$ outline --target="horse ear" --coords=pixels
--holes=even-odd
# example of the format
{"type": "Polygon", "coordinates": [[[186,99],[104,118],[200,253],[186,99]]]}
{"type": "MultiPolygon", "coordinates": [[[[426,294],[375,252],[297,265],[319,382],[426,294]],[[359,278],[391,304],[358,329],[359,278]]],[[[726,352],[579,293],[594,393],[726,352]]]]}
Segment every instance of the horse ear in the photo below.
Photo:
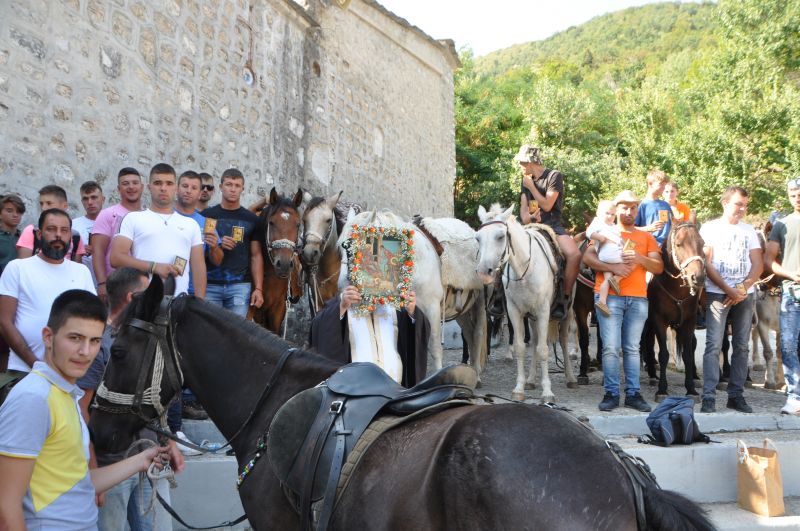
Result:
{"type": "Polygon", "coordinates": [[[353,207],[349,207],[347,217],[345,225],[350,225],[355,218],[357,216],[353,207]]]}
{"type": "Polygon", "coordinates": [[[267,204],[272,205],[277,204],[279,197],[278,193],[275,187],[273,187],[270,192],[268,202],[267,204]]]}
{"type": "Polygon", "coordinates": [[[298,187],[298,189],[293,198],[293,203],[295,207],[295,208],[299,208],[302,204],[304,195],[301,187],[298,187]]]}
{"type": "Polygon", "coordinates": [[[344,191],[339,191],[338,193],[334,194],[327,199],[326,202],[326,206],[331,210],[333,210],[338,202],[343,192],[344,191]]]}
{"type": "Polygon", "coordinates": [[[487,212],[483,205],[479,205],[477,212],[477,213],[479,219],[482,223],[486,221],[487,213],[487,212]]]}
{"type": "Polygon", "coordinates": [[[313,198],[312,194],[310,192],[306,191],[304,191],[303,196],[303,203],[309,203],[313,198]]]}
{"type": "Polygon", "coordinates": [[[148,318],[154,316],[159,307],[164,295],[164,285],[160,275],[153,275],[149,285],[143,295],[143,303],[144,313],[141,317],[148,318]]]}

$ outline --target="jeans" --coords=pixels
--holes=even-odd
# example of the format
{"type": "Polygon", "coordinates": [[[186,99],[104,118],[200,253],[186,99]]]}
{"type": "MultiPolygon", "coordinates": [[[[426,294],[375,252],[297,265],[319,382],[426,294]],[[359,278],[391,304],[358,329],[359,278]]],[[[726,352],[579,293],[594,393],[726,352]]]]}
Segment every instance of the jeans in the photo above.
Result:
{"type": "Polygon", "coordinates": [[[726,327],[726,322],[730,316],[732,335],[732,352],[730,362],[730,376],[727,388],[728,398],[734,398],[743,395],[743,391],[748,369],[747,363],[754,308],[754,295],[750,294],[744,301],[732,306],[723,306],[723,302],[726,296],[722,294],[707,292],[706,326],[706,344],[703,360],[703,399],[713,399],[720,376],[720,354],[726,327]]]}
{"type": "Polygon", "coordinates": [[[800,331],[800,306],[790,294],[784,293],[781,299],[780,324],[781,340],[781,351],[784,373],[789,397],[800,399],[800,389],[798,385],[800,378],[800,363],[798,359],[798,335],[800,331]]]}
{"type": "MultiPolygon", "coordinates": [[[[610,314],[607,318],[602,312],[597,312],[598,326],[603,343],[602,360],[603,365],[604,391],[615,396],[620,396],[620,349],[623,353],[623,367],[625,375],[626,396],[631,396],[637,394],[640,388],[640,342],[643,329],[648,316],[648,299],[641,297],[633,297],[609,295],[607,301],[610,314]]],[[[595,294],[595,304],[599,299],[599,295],[595,294]]]]}
{"type": "MultiPolygon", "coordinates": [[[[117,485],[105,492],[105,504],[99,508],[98,525],[98,531],[126,531],[126,523],[130,524],[131,531],[163,531],[172,529],[172,518],[162,506],[156,501],[153,511],[144,515],[140,514],[140,502],[139,475],[135,474],[117,485]]],[[[141,505],[146,510],[149,506],[151,491],[150,482],[145,478],[141,494],[141,505]]],[[[169,503],[169,483],[161,479],[157,484],[158,491],[162,498],[169,503]]]]}
{"type": "Polygon", "coordinates": [[[240,283],[218,284],[208,284],[206,290],[206,301],[219,305],[228,310],[242,317],[246,317],[249,306],[251,291],[251,284],[248,282],[238,282],[240,283]]]}

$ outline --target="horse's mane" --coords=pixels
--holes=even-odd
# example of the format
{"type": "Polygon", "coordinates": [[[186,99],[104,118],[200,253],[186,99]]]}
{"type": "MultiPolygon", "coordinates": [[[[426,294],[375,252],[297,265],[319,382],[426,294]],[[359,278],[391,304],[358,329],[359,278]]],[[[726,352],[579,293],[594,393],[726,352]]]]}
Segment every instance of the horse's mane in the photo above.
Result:
{"type": "Polygon", "coordinates": [[[307,212],[313,209],[326,201],[326,198],[321,196],[314,196],[308,203],[305,209],[306,213],[307,212]]]}
{"type": "Polygon", "coordinates": [[[262,209],[260,217],[265,220],[272,216],[277,211],[283,208],[298,211],[294,204],[294,200],[290,197],[287,197],[279,193],[277,202],[268,204],[262,209]]]}

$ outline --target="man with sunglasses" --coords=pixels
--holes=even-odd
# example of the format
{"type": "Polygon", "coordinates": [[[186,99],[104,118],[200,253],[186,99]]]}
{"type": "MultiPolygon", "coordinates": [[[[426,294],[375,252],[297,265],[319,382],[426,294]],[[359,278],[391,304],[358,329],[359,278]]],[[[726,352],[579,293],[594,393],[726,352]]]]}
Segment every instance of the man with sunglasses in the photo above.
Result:
{"type": "Polygon", "coordinates": [[[771,269],[774,274],[783,278],[780,317],[780,333],[782,360],[788,395],[786,403],[781,410],[782,414],[800,415],[800,363],[798,359],[798,335],[800,331],[800,178],[790,180],[787,184],[787,194],[793,210],[790,214],[776,221],[771,232],[767,243],[765,257],[766,267],[771,269]]]}
{"type": "Polygon", "coordinates": [[[201,212],[209,207],[209,203],[214,193],[215,188],[213,176],[208,173],[203,172],[199,174],[201,179],[201,191],[200,198],[197,205],[197,210],[201,212]]]}

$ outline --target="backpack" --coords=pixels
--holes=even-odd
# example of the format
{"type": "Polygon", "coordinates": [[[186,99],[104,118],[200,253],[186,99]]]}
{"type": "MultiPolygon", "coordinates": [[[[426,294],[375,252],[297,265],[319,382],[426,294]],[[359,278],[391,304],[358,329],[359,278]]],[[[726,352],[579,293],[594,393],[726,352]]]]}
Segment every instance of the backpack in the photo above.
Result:
{"type": "Polygon", "coordinates": [[[15,385],[21,381],[25,374],[10,374],[6,372],[0,372],[0,406],[2,405],[15,385]]]}
{"type": "Polygon", "coordinates": [[[694,401],[688,397],[670,396],[663,401],[647,417],[646,422],[652,435],[642,435],[639,439],[640,443],[662,446],[669,446],[673,444],[691,444],[695,442],[712,442],[710,438],[701,432],[693,414],[694,401]]]}

